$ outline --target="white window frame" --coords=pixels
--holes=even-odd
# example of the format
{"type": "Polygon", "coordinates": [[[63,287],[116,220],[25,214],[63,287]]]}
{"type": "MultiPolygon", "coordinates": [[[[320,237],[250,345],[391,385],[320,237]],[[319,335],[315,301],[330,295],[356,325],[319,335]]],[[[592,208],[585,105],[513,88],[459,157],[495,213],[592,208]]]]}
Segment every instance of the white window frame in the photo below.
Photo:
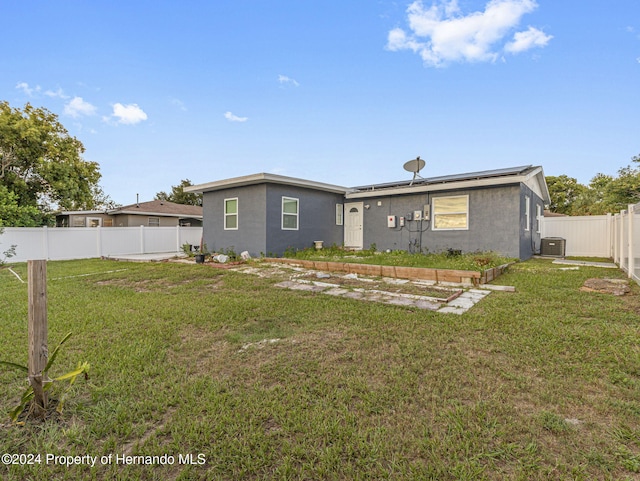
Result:
{"type": "Polygon", "coordinates": [[[454,196],[444,196],[436,197],[432,198],[432,230],[435,231],[467,230],[469,230],[469,195],[456,195],[454,196]],[[451,199],[454,198],[466,198],[466,211],[454,212],[438,213],[436,209],[437,208],[436,204],[439,199],[451,199]],[[458,215],[463,213],[466,217],[466,223],[465,227],[439,227],[441,228],[436,227],[437,221],[437,216],[452,215],[458,215]]]}
{"type": "Polygon", "coordinates": [[[344,214],[344,209],[343,204],[337,202],[336,207],[336,225],[341,226],[343,225],[344,221],[343,212],[344,214]]]}
{"type": "Polygon", "coordinates": [[[530,210],[531,204],[531,200],[530,196],[525,195],[525,231],[529,232],[530,228],[530,220],[531,222],[530,216],[531,208],[530,210]]]}
{"type": "Polygon", "coordinates": [[[238,230],[239,222],[239,201],[237,196],[233,198],[228,198],[224,199],[223,205],[224,223],[224,230],[238,230]],[[233,213],[227,213],[227,202],[234,201],[236,202],[236,211],[233,213]],[[228,227],[227,219],[231,217],[235,217],[236,221],[235,223],[235,227],[228,227]]]}
{"type": "Polygon", "coordinates": [[[281,230],[290,230],[295,231],[299,230],[299,199],[291,197],[284,196],[282,197],[281,212],[281,230]],[[296,206],[296,213],[285,213],[284,206],[286,201],[290,202],[295,200],[296,206]],[[285,216],[295,216],[296,224],[295,228],[291,227],[285,227],[284,218],[285,220],[285,216]]]}
{"type": "Polygon", "coordinates": [[[536,204],[536,233],[541,233],[541,227],[543,215],[542,207],[540,204],[536,204]]]}
{"type": "Polygon", "coordinates": [[[159,227],[160,225],[160,218],[158,217],[148,217],[148,227],[159,227]],[[152,225],[152,220],[154,221],[152,225]]]}

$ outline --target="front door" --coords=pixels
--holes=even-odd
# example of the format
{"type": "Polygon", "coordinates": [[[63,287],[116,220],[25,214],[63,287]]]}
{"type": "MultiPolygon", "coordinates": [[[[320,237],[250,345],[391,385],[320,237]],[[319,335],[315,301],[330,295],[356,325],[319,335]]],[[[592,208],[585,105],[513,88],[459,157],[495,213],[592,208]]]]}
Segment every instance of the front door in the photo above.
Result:
{"type": "Polygon", "coordinates": [[[345,247],[357,249],[363,249],[363,202],[356,202],[354,203],[346,203],[344,206],[344,215],[345,219],[344,226],[344,243],[345,247]]]}

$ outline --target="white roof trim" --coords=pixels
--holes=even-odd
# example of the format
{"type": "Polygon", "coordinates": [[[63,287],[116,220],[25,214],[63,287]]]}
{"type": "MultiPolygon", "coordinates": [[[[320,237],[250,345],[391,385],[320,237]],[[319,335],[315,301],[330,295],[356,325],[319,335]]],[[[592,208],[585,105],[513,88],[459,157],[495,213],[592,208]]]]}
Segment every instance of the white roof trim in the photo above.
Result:
{"type": "Polygon", "coordinates": [[[344,194],[351,190],[345,187],[302,179],[266,173],[259,173],[250,175],[227,179],[186,187],[184,189],[185,192],[201,193],[264,183],[274,183],[325,191],[344,194]]]}

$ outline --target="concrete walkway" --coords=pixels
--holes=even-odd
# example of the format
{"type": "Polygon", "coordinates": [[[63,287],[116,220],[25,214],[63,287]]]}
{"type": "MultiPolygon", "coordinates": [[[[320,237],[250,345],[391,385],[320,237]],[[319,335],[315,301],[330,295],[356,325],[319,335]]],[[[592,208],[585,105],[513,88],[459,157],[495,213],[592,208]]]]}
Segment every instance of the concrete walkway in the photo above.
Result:
{"type": "Polygon", "coordinates": [[[617,264],[607,262],[603,262],[581,261],[575,260],[555,259],[552,264],[557,264],[577,266],[588,266],[592,267],[613,268],[618,268],[617,264]]]}
{"type": "Polygon", "coordinates": [[[182,252],[170,252],[168,253],[160,253],[138,254],[129,254],[121,255],[105,256],[106,259],[122,261],[137,262],[149,262],[169,260],[170,259],[186,257],[186,255],[182,252]]]}
{"type": "Polygon", "coordinates": [[[346,289],[338,285],[323,282],[296,280],[289,280],[276,283],[275,287],[314,292],[335,296],[372,302],[378,302],[412,308],[423,309],[444,313],[463,314],[492,291],[477,289],[470,289],[462,293],[456,298],[448,302],[431,297],[412,294],[406,294],[360,288],[346,289]]]}

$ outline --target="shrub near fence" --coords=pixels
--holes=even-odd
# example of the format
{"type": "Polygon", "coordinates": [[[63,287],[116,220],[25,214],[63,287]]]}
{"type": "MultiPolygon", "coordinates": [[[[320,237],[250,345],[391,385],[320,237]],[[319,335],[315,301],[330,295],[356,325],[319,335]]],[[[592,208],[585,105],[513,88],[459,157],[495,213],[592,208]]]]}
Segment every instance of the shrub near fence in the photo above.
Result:
{"type": "Polygon", "coordinates": [[[8,260],[12,262],[23,262],[32,259],[63,260],[93,258],[106,256],[174,252],[181,252],[183,244],[200,245],[202,233],[202,227],[152,227],[138,226],[134,227],[59,228],[14,228],[6,227],[0,237],[0,252],[16,244],[15,256],[8,260]]]}

